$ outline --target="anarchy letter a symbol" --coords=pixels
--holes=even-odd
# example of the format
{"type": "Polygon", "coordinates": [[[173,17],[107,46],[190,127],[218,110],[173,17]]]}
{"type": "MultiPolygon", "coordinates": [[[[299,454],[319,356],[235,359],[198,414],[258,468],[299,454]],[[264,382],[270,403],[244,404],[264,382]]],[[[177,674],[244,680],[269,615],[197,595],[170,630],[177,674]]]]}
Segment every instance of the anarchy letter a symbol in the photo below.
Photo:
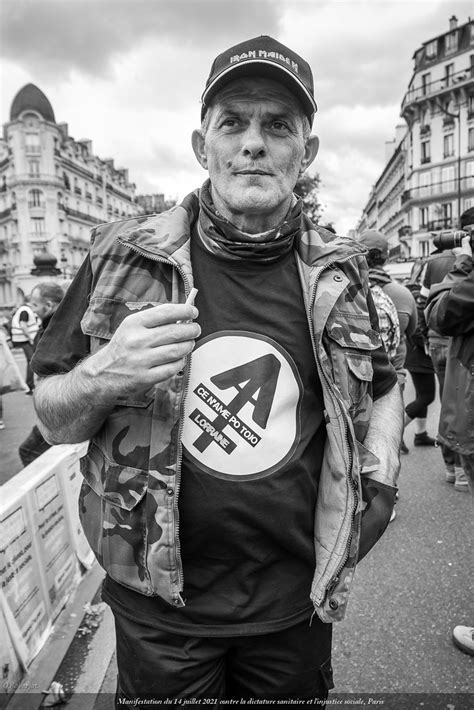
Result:
{"type": "MultiPolygon", "coordinates": [[[[255,406],[252,418],[261,428],[265,428],[270,414],[281,367],[279,360],[271,353],[211,377],[210,381],[222,391],[233,387],[237,390],[237,394],[227,405],[227,410],[234,415],[238,414],[245,404],[250,402],[255,406]]],[[[202,452],[213,441],[208,433],[203,432],[194,444],[202,452]]],[[[229,422],[219,414],[212,423],[216,430],[222,432],[229,422]]]]}

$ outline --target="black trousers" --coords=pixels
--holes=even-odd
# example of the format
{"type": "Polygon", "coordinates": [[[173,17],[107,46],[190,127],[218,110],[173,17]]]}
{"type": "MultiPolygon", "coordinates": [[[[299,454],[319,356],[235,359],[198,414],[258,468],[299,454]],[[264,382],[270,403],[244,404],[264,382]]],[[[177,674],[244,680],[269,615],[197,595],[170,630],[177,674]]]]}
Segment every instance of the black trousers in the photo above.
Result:
{"type": "Polygon", "coordinates": [[[34,351],[33,345],[29,342],[25,342],[23,343],[15,343],[13,344],[15,348],[20,348],[23,350],[27,363],[26,368],[26,372],[25,381],[30,390],[33,390],[35,386],[34,381],[34,374],[30,364],[34,351]]]}
{"type": "Polygon", "coordinates": [[[30,433],[20,446],[18,452],[23,465],[25,467],[37,458],[43,453],[51,447],[51,445],[45,441],[37,425],[34,425],[30,433]]]}
{"type": "Polygon", "coordinates": [[[331,663],[331,633],[320,634],[321,621],[315,617],[311,625],[306,621],[283,631],[260,635],[228,637],[191,637],[152,628],[113,609],[115,619],[118,673],[117,708],[134,703],[134,707],[153,707],[153,700],[161,707],[166,700],[192,706],[192,700],[214,707],[220,707],[220,701],[256,698],[275,702],[287,699],[319,699],[318,707],[323,707],[329,689],[333,687],[331,663]]]}

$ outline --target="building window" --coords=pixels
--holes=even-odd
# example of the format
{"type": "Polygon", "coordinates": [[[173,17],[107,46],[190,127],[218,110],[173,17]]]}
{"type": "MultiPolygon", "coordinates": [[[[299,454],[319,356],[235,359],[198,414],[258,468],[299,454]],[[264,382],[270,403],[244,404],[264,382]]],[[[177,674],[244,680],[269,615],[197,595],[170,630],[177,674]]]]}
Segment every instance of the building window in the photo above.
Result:
{"type": "Polygon", "coordinates": [[[469,96],[468,97],[468,118],[474,118],[474,94],[469,96]]]}
{"type": "Polygon", "coordinates": [[[452,224],[452,202],[446,203],[441,203],[441,225],[438,227],[442,229],[447,229],[451,228],[452,224]]]}
{"type": "Polygon", "coordinates": [[[446,49],[446,53],[452,53],[456,51],[458,47],[458,35],[457,31],[446,35],[445,42],[446,49]]]}
{"type": "Polygon", "coordinates": [[[430,141],[428,140],[426,141],[422,141],[421,144],[421,163],[426,163],[430,162],[430,141]]]}
{"type": "Polygon", "coordinates": [[[454,166],[448,166],[450,167],[443,168],[441,172],[441,192],[444,193],[451,192],[455,190],[455,171],[454,166]]]}
{"type": "Polygon", "coordinates": [[[32,226],[32,230],[33,234],[38,235],[43,235],[45,231],[45,222],[44,218],[32,218],[31,220],[32,226]]]}
{"type": "Polygon", "coordinates": [[[445,66],[445,87],[449,86],[452,82],[452,78],[454,73],[454,64],[449,64],[445,66]]]}
{"type": "Polygon", "coordinates": [[[468,151],[474,151],[474,128],[472,127],[468,129],[468,151]]]}
{"type": "Polygon", "coordinates": [[[450,133],[443,136],[443,157],[445,158],[450,157],[454,155],[454,134],[450,133]]]}
{"type": "Polygon", "coordinates": [[[470,160],[465,165],[465,175],[464,179],[465,183],[465,189],[469,189],[474,187],[474,161],[470,160]]]}
{"type": "Polygon", "coordinates": [[[34,153],[40,153],[40,137],[38,133],[25,133],[25,147],[27,152],[34,153]]]}
{"type": "Polygon", "coordinates": [[[427,73],[422,75],[422,92],[424,96],[428,93],[428,90],[431,78],[431,73],[427,73]]]}
{"type": "Polygon", "coordinates": [[[29,160],[28,163],[29,176],[32,177],[38,177],[40,173],[39,166],[39,161],[37,160],[29,160]]]}
{"type": "Polygon", "coordinates": [[[426,229],[428,225],[428,207],[421,207],[419,211],[420,229],[426,229]]]}
{"type": "Polygon", "coordinates": [[[426,45],[426,59],[430,60],[436,58],[437,54],[437,41],[435,40],[430,42],[426,45]]]}
{"type": "Polygon", "coordinates": [[[42,192],[39,190],[34,189],[29,192],[29,201],[28,203],[29,207],[39,207],[43,206],[41,200],[42,196],[42,192]]]}
{"type": "Polygon", "coordinates": [[[425,257],[429,256],[430,252],[430,244],[429,240],[422,240],[424,241],[420,241],[420,255],[421,257],[425,257]]]}

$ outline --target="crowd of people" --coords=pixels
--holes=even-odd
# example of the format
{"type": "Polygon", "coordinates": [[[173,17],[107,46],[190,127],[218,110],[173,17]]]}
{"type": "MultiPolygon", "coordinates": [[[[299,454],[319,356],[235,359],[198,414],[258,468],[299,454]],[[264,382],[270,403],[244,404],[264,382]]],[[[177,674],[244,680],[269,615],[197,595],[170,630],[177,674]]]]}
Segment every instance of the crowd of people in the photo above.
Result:
{"type": "MultiPolygon", "coordinates": [[[[45,330],[64,295],[68,282],[59,283],[45,280],[37,284],[28,295],[22,295],[20,306],[15,308],[10,318],[3,316],[0,321],[0,339],[13,351],[20,348],[23,352],[26,360],[26,371],[24,381],[26,385],[25,395],[29,396],[33,395],[35,387],[35,376],[31,366],[31,360],[38,344],[45,330]]],[[[36,424],[25,441],[20,445],[18,453],[24,467],[28,465],[50,447],[42,436],[36,424]]],[[[0,394],[0,429],[5,429],[3,398],[0,394]]]]}
{"type": "MultiPolygon", "coordinates": [[[[383,267],[389,255],[388,239],[380,232],[372,229],[363,233],[359,239],[368,249],[367,257],[371,287],[378,284],[392,301],[398,318],[399,336],[398,345],[390,352],[389,335],[397,330],[387,328],[386,349],[396,370],[403,393],[406,373],[410,373],[416,397],[405,405],[404,427],[414,422],[416,428],[413,442],[414,446],[439,446],[445,468],[445,481],[453,485],[456,491],[474,494],[474,348],[474,272],[472,268],[472,245],[474,241],[474,208],[470,208],[461,215],[459,227],[464,236],[460,246],[449,249],[436,249],[427,260],[417,279],[403,284],[395,283],[383,267]],[[431,437],[426,429],[428,407],[434,401],[436,388],[435,375],[438,381],[441,404],[438,435],[431,437]]],[[[459,625],[453,631],[453,642],[467,654],[474,655],[474,627],[459,625]]],[[[402,454],[409,454],[409,449],[403,437],[399,446],[402,454]]],[[[380,309],[379,316],[381,332],[387,315],[380,309]]],[[[390,520],[395,519],[395,506],[390,520]]],[[[377,297],[374,293],[374,300],[377,306],[377,297]]]]}
{"type": "MultiPolygon", "coordinates": [[[[333,686],[331,662],[332,626],[344,618],[355,567],[379,539],[394,516],[401,453],[409,454],[403,427],[415,421],[414,446],[440,446],[448,478],[460,492],[472,488],[474,472],[473,427],[472,253],[466,240],[447,265],[429,261],[420,285],[405,286],[393,281],[385,267],[390,248],[384,235],[371,229],[355,241],[311,223],[294,193],[295,183],[316,157],[319,143],[312,129],[316,106],[311,68],[303,58],[271,37],[261,36],[227,49],[214,60],[202,96],[201,126],[191,136],[196,160],[209,174],[203,185],[166,213],[99,226],[93,229],[90,253],[64,297],[44,284],[33,291],[29,304],[43,322],[55,315],[33,347],[34,334],[25,316],[15,318],[15,334],[38,378],[34,395],[39,424],[22,447],[24,457],[48,445],[89,441],[88,452],[82,462],[81,519],[87,539],[106,574],[102,593],[115,618],[118,674],[117,704],[183,698],[243,699],[325,699],[333,686]],[[434,399],[434,372],[438,376],[442,398],[441,431],[436,438],[426,431],[427,409],[434,399]],[[407,370],[414,381],[415,400],[402,404],[407,370]],[[461,386],[466,394],[463,412],[453,401],[461,386]]],[[[456,645],[471,654],[473,628],[461,626],[454,631],[456,645]]]]}

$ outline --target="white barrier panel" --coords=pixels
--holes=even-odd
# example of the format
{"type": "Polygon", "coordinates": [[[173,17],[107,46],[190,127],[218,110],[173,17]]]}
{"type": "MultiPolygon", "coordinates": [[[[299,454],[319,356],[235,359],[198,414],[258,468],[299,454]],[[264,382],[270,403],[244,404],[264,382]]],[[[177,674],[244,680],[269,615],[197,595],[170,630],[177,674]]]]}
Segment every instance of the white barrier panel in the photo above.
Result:
{"type": "Polygon", "coordinates": [[[26,662],[27,652],[26,645],[20,638],[20,646],[14,644],[15,637],[10,630],[14,624],[11,613],[6,601],[5,596],[0,589],[0,664],[2,671],[1,693],[9,694],[14,692],[19,687],[23,672],[26,668],[26,662]]]}
{"type": "Polygon", "coordinates": [[[47,639],[54,621],[79,581],[81,569],[79,562],[87,569],[92,565],[93,555],[82,532],[78,515],[77,497],[82,479],[79,468],[79,459],[86,451],[86,444],[54,446],[0,488],[0,583],[3,608],[2,620],[9,633],[9,647],[15,650],[17,663],[9,663],[10,674],[7,681],[14,683],[23,668],[31,662],[47,639]]]}
{"type": "Polygon", "coordinates": [[[63,460],[62,469],[62,473],[60,480],[67,503],[68,521],[75,551],[78,558],[85,569],[90,569],[95,559],[94,555],[85,536],[80,522],[78,510],[78,501],[79,493],[83,479],[80,469],[79,462],[79,458],[86,454],[87,444],[82,444],[69,451],[69,456],[63,460]]]}
{"type": "Polygon", "coordinates": [[[44,583],[34,542],[34,532],[28,509],[27,494],[20,489],[18,500],[11,500],[9,504],[4,505],[2,500],[2,512],[0,516],[0,537],[1,541],[0,560],[0,576],[1,588],[12,616],[12,622],[9,626],[16,647],[22,638],[26,644],[28,653],[27,663],[39,651],[50,629],[50,621],[44,583]]]}

